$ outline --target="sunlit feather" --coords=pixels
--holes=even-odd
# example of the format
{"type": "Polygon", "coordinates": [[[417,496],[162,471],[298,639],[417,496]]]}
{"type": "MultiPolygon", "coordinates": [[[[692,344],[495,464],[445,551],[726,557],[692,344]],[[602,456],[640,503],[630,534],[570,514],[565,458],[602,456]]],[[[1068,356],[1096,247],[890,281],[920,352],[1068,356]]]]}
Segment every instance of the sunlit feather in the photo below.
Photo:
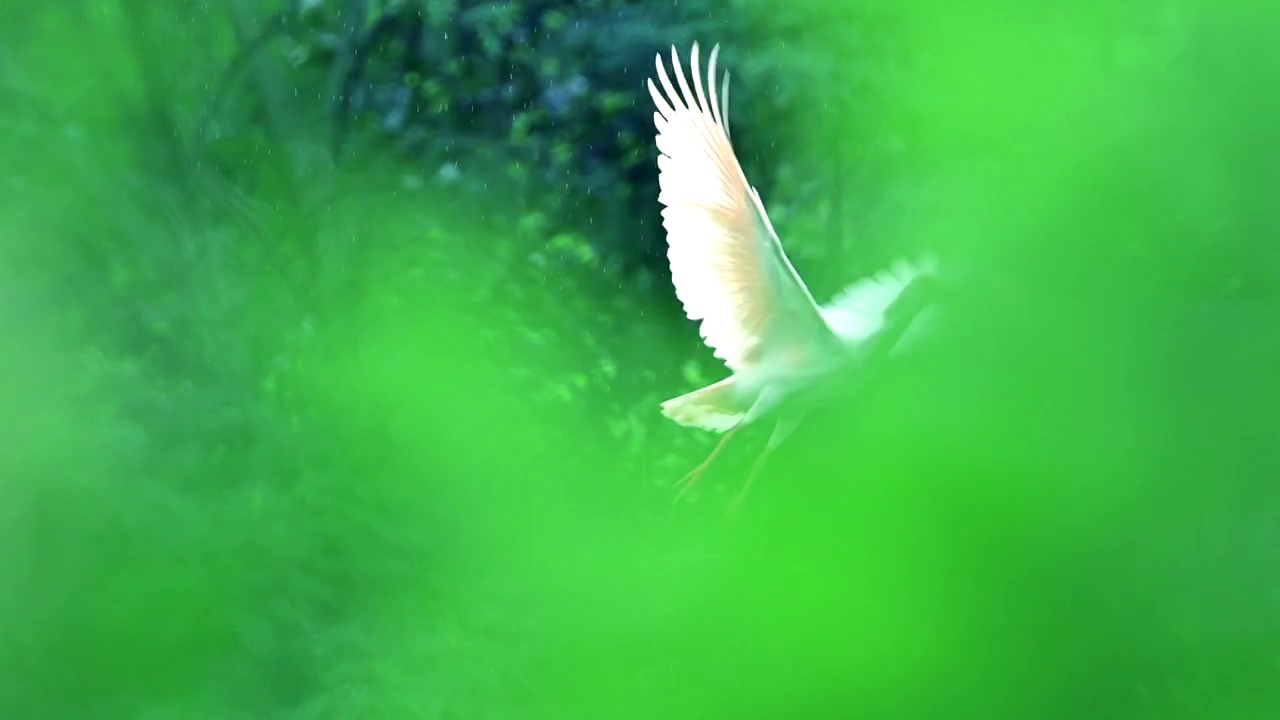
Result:
{"type": "Polygon", "coordinates": [[[787,259],[756,190],[749,184],[733,151],[727,129],[727,106],[717,106],[716,100],[727,101],[727,83],[719,99],[714,93],[717,47],[711,52],[707,85],[714,89],[708,99],[698,67],[699,49],[695,43],[690,56],[694,80],[691,87],[673,47],[674,84],[659,56],[656,65],[661,90],[651,79],[648,86],[655,101],[660,192],[675,290],[690,320],[701,321],[701,335],[731,370],[740,371],[771,359],[770,354],[793,357],[829,341],[829,334],[811,295],[787,259]]]}
{"type": "Polygon", "coordinates": [[[699,47],[695,42],[689,55],[693,84],[687,79],[674,46],[671,55],[674,83],[659,55],[656,59],[657,81],[647,82],[655,104],[660,192],[673,284],[687,316],[700,324],[701,336],[734,375],[662,403],[663,414],[678,423],[726,434],[711,455],[684,479],[690,483],[710,463],[733,432],[763,416],[779,416],[773,436],[746,483],[749,487],[767,453],[794,429],[806,410],[796,396],[813,398],[824,394],[825,383],[862,362],[861,346],[880,334],[890,308],[927,268],[900,261],[887,270],[848,286],[830,305],[819,307],[785,254],[758,192],[749,184],[732,148],[728,124],[728,73],[717,96],[715,80],[718,45],[711,51],[705,84],[699,66],[699,47]]]}

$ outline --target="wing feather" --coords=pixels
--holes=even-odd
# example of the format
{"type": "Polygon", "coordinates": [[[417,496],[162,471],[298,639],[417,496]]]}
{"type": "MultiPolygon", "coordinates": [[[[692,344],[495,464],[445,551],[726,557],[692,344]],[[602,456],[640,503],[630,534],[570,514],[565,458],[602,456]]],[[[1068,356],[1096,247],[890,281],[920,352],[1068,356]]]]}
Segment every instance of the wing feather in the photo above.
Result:
{"type": "Polygon", "coordinates": [[[828,324],[846,343],[860,342],[879,332],[885,322],[886,314],[919,278],[936,273],[936,261],[931,257],[927,257],[917,263],[899,259],[889,267],[849,285],[829,303],[820,309],[828,324]]]}
{"type": "Polygon", "coordinates": [[[700,332],[710,348],[735,372],[777,359],[801,361],[834,339],[815,302],[785,254],[758,192],[749,184],[734,153],[728,131],[728,73],[718,96],[714,85],[718,45],[711,51],[705,88],[699,68],[699,47],[695,42],[689,56],[694,79],[691,88],[674,46],[671,57],[674,84],[659,55],[656,59],[657,85],[651,78],[647,86],[655,103],[660,191],[659,196],[668,242],[668,255],[676,292],[690,320],[701,321],[700,332]]]}

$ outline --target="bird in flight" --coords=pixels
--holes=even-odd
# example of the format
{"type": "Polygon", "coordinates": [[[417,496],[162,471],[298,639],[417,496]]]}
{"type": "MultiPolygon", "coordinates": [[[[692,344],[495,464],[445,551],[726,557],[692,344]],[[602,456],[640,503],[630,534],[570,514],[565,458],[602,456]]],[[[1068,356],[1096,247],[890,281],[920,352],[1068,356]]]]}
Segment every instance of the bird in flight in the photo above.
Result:
{"type": "Polygon", "coordinates": [[[749,184],[732,148],[728,117],[728,72],[717,95],[715,79],[718,44],[710,52],[705,88],[699,65],[699,47],[695,42],[690,53],[692,87],[673,45],[671,55],[674,85],[659,54],[656,59],[657,85],[651,77],[647,84],[655,105],[660,194],[673,286],[688,318],[700,324],[700,335],[731,372],[728,378],[662,403],[663,415],[682,425],[722,433],[724,437],[705,460],[677,483],[684,495],[738,429],[765,418],[775,422],[774,431],[735,500],[734,508],[742,501],[771,452],[792,433],[807,411],[841,382],[865,367],[872,357],[889,352],[923,306],[910,290],[933,273],[932,262],[897,261],[889,268],[850,285],[826,305],[818,305],[788,259],[756,189],[749,184]]]}

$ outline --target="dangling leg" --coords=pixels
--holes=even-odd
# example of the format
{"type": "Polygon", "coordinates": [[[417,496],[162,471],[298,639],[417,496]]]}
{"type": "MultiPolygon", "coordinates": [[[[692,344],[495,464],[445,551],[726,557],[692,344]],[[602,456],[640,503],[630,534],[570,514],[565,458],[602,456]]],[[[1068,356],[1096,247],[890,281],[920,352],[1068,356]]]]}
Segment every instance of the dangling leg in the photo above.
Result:
{"type": "Polygon", "coordinates": [[[779,420],[770,439],[753,466],[744,485],[731,503],[729,510],[730,515],[736,514],[755,480],[763,468],[767,459],[776,447],[792,434],[802,419],[803,415],[788,415],[779,420]]]}
{"type": "Polygon", "coordinates": [[[748,411],[735,425],[728,430],[712,452],[702,463],[691,471],[675,485],[682,488],[676,498],[677,500],[685,494],[707,468],[712,461],[719,453],[732,435],[740,428],[751,423],[763,413],[774,407],[782,395],[778,390],[772,387],[766,387],[757,397],[748,411]]]}
{"type": "Polygon", "coordinates": [[[723,448],[731,436],[741,427],[743,423],[738,423],[724,433],[722,438],[705,460],[679,480],[675,486],[680,489],[676,497],[677,501],[689,490],[723,448]]]}

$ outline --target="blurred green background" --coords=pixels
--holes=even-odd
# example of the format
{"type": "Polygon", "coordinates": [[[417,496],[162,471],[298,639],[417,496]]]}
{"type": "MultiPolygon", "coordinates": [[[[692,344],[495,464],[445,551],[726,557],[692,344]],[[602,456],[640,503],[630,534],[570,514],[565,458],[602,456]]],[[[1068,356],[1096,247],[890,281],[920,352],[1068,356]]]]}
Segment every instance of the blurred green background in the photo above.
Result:
{"type": "Polygon", "coordinates": [[[1260,3],[942,3],[554,0],[209,0],[186,2],[16,0],[0,13],[0,718],[1270,718],[1280,716],[1280,138],[1278,12],[1260,3]],[[774,457],[735,525],[722,516],[768,430],[742,434],[688,502],[673,504],[670,485],[709,451],[715,437],[665,422],[656,404],[724,375],[678,307],[664,264],[650,101],[644,87],[656,53],[721,42],[721,66],[733,72],[734,142],[796,265],[820,300],[897,256],[936,252],[950,281],[934,332],[851,403],[812,417],[774,457]]]}

